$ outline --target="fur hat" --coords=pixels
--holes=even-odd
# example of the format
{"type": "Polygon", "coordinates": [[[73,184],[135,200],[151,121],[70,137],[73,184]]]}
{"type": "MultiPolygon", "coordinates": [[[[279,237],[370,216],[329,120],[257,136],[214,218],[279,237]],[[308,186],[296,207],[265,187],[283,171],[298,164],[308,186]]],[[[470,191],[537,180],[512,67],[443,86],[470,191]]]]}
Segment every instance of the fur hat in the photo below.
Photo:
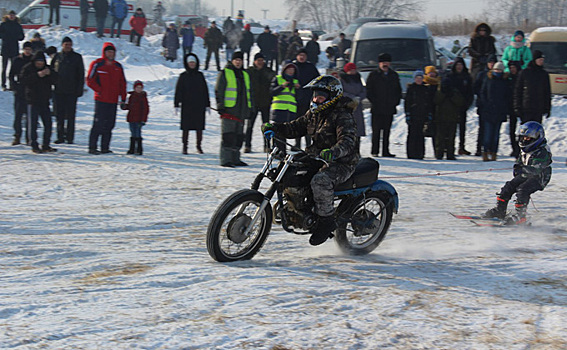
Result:
{"type": "Polygon", "coordinates": [[[426,66],[424,71],[427,76],[429,73],[434,72],[438,74],[438,72],[435,66],[426,66]]]}

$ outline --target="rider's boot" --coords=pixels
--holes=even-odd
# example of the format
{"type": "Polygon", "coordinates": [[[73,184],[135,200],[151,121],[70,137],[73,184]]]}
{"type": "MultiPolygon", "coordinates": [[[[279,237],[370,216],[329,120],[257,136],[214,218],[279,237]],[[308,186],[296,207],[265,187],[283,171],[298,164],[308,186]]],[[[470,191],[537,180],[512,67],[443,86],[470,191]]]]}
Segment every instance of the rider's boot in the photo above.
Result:
{"type": "Polygon", "coordinates": [[[334,216],[329,216],[327,217],[319,217],[319,218],[315,226],[312,230],[312,234],[309,240],[311,245],[315,246],[319,245],[323,243],[329,238],[331,234],[337,227],[334,216]]]}
{"type": "Polygon", "coordinates": [[[516,213],[507,217],[507,222],[510,224],[522,224],[526,223],[527,219],[526,218],[527,207],[527,203],[518,203],[518,201],[515,205],[516,213]]]}
{"type": "Polygon", "coordinates": [[[485,213],[484,213],[483,217],[488,218],[495,218],[504,219],[506,215],[506,212],[509,200],[501,198],[499,195],[497,198],[497,204],[494,208],[490,209],[485,213]]]}

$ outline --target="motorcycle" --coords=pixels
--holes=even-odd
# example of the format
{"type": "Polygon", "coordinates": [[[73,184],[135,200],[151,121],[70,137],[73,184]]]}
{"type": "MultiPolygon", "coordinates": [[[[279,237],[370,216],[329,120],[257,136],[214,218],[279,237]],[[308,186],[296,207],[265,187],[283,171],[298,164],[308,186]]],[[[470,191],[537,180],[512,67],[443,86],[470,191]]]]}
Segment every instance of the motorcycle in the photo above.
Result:
{"type": "MultiPolygon", "coordinates": [[[[292,146],[291,151],[285,154],[275,145],[262,169],[253,182],[250,189],[243,189],[232,194],[217,208],[210,221],[206,236],[207,250],[211,257],[218,262],[228,262],[251,259],[257,254],[264,244],[271,230],[272,223],[280,225],[285,231],[297,234],[310,234],[317,220],[317,216],[314,212],[314,204],[310,181],[322,166],[329,165],[324,160],[292,146]],[[265,193],[258,191],[264,178],[269,179],[272,183],[265,193]],[[277,200],[272,207],[270,202],[276,194],[277,200]]],[[[386,181],[378,180],[379,163],[371,158],[364,158],[357,164],[354,174],[345,182],[335,187],[334,197],[337,228],[332,235],[342,252],[353,255],[364,255],[373,251],[384,239],[391,223],[394,211],[397,214],[399,202],[397,193],[394,187],[386,181]]],[[[286,141],[279,140],[284,146],[286,141]]]]}

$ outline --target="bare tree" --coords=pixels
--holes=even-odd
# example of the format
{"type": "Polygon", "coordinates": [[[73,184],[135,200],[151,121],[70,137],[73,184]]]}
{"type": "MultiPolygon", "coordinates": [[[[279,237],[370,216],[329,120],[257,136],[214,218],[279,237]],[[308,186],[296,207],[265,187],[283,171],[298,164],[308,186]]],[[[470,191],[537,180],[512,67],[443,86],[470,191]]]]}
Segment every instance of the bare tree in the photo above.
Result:
{"type": "Polygon", "coordinates": [[[512,25],[523,28],[529,22],[530,27],[537,26],[562,26],[567,24],[567,0],[540,0],[536,1],[526,0],[501,0],[494,3],[502,17],[512,25]]]}

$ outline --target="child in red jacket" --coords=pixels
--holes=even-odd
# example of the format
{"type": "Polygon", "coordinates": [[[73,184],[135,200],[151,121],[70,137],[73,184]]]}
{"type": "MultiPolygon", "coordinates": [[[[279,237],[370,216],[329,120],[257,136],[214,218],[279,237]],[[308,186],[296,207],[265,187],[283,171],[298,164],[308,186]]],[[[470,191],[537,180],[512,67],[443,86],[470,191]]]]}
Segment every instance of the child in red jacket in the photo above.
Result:
{"type": "Polygon", "coordinates": [[[134,91],[128,92],[129,96],[127,102],[123,104],[122,109],[129,110],[127,117],[131,133],[130,143],[130,147],[127,154],[131,154],[142,155],[143,153],[141,132],[142,126],[146,124],[149,111],[149,106],[146,93],[143,89],[143,83],[138,79],[134,84],[134,91]]]}

